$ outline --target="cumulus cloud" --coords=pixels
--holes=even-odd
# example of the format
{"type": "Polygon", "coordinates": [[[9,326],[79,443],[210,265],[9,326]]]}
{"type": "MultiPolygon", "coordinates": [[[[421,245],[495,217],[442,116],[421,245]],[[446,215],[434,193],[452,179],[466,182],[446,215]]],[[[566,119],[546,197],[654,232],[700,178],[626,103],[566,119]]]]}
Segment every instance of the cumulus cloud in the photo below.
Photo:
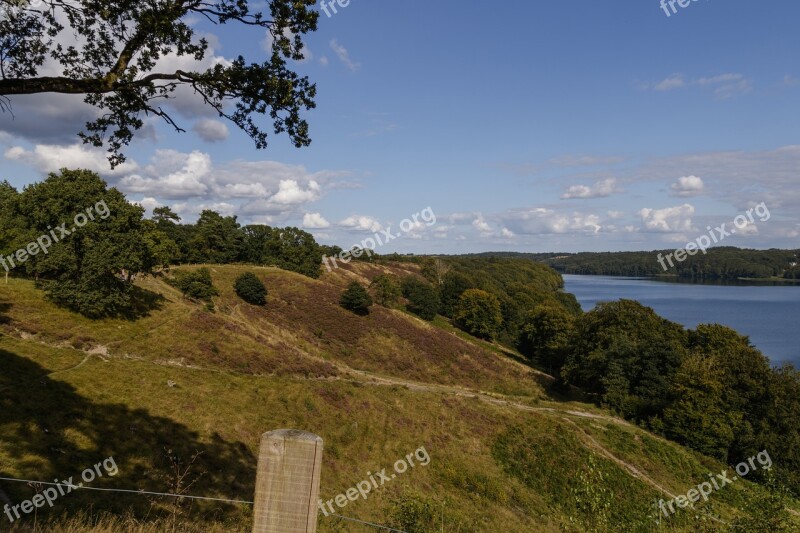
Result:
{"type": "Polygon", "coordinates": [[[692,217],[695,212],[695,208],[689,204],[682,204],[684,205],[660,209],[656,209],[644,208],[638,212],[646,229],[655,232],[684,232],[693,230],[692,217]]]}
{"type": "Polygon", "coordinates": [[[505,228],[517,235],[579,234],[597,234],[603,229],[600,216],[575,212],[571,213],[561,213],[551,209],[542,207],[511,211],[501,216],[505,228]]]}
{"type": "Polygon", "coordinates": [[[319,199],[321,194],[321,189],[318,183],[312,179],[305,188],[296,180],[292,179],[290,180],[281,180],[278,190],[274,195],[269,198],[270,202],[281,205],[295,205],[315,201],[319,199]]]}
{"type": "Polygon", "coordinates": [[[350,70],[355,73],[360,67],[360,63],[355,62],[351,59],[348,50],[338,42],[335,38],[330,41],[330,47],[343,64],[350,70]]]}
{"type": "Polygon", "coordinates": [[[472,222],[472,226],[477,230],[482,233],[489,233],[493,230],[491,227],[480,213],[472,222]]]}
{"type": "Polygon", "coordinates": [[[367,216],[353,215],[339,222],[339,226],[356,231],[373,232],[377,232],[383,229],[382,224],[373,217],[367,216]]]}
{"type": "Polygon", "coordinates": [[[696,196],[703,193],[705,190],[705,184],[701,178],[693,175],[689,176],[680,177],[677,181],[671,185],[671,190],[675,196],[686,197],[696,196]]]}
{"type": "Polygon", "coordinates": [[[137,204],[145,208],[146,212],[151,214],[154,209],[162,205],[157,199],[150,197],[145,197],[140,200],[132,200],[132,203],[137,204]]]}
{"type": "Polygon", "coordinates": [[[178,152],[174,150],[157,150],[152,163],[145,170],[150,176],[138,174],[133,174],[126,176],[120,180],[119,185],[126,192],[149,194],[163,198],[172,199],[190,198],[204,195],[210,189],[207,181],[211,174],[212,166],[211,158],[208,154],[198,151],[194,151],[188,154],[178,152]]]}
{"type": "Polygon", "coordinates": [[[253,161],[237,160],[215,165],[210,155],[201,151],[186,153],[173,150],[162,149],[156,151],[149,164],[125,176],[118,181],[119,188],[125,192],[144,195],[163,200],[184,200],[190,206],[207,205],[214,202],[238,206],[238,214],[246,216],[251,220],[301,218],[308,209],[303,207],[322,198],[326,191],[337,186],[337,179],[352,175],[348,172],[324,170],[310,173],[302,165],[291,165],[275,161],[253,161]]]}
{"type": "Polygon", "coordinates": [[[574,185],[569,187],[564,194],[562,194],[561,199],[585,199],[607,197],[617,191],[616,186],[616,179],[610,178],[598,182],[590,187],[585,185],[574,185]]]}
{"type": "Polygon", "coordinates": [[[229,136],[229,130],[227,125],[221,121],[210,119],[202,119],[194,124],[193,129],[198,135],[202,139],[207,142],[218,142],[226,140],[229,136]]]}
{"type": "Polygon", "coordinates": [[[90,170],[108,176],[119,176],[136,170],[137,165],[134,161],[129,160],[112,170],[107,159],[107,153],[101,149],[94,148],[83,144],[74,144],[65,146],[38,144],[31,150],[27,150],[19,146],[13,146],[6,151],[4,155],[8,159],[25,163],[35,168],[43,173],[54,172],[62,168],[78,168],[90,170]]]}
{"type": "Polygon", "coordinates": [[[306,213],[303,218],[302,227],[306,229],[325,229],[330,227],[332,225],[319,213],[306,213]]]}

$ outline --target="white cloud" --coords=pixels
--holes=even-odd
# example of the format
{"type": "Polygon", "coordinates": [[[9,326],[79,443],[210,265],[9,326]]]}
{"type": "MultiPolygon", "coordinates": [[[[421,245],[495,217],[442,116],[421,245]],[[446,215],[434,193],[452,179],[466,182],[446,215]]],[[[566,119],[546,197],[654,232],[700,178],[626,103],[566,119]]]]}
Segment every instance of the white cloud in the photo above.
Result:
{"type": "Polygon", "coordinates": [[[226,124],[220,121],[211,119],[202,119],[194,124],[193,129],[202,139],[208,142],[218,142],[226,140],[229,136],[229,130],[226,124]]]}
{"type": "Polygon", "coordinates": [[[112,170],[107,159],[107,153],[101,149],[93,148],[83,144],[75,144],[66,146],[38,144],[31,150],[27,150],[19,146],[14,146],[8,149],[4,155],[8,159],[25,163],[32,166],[43,173],[54,172],[62,168],[80,168],[94,171],[100,174],[108,176],[117,176],[132,172],[138,167],[135,161],[129,160],[112,170]]]}
{"type": "Polygon", "coordinates": [[[178,152],[174,150],[157,150],[152,163],[145,169],[152,177],[144,176],[140,174],[132,174],[123,178],[119,184],[123,191],[147,194],[169,199],[188,198],[202,196],[209,190],[208,179],[211,175],[212,163],[209,155],[199,151],[194,151],[188,154],[178,152]]]}
{"type": "Polygon", "coordinates": [[[344,46],[340,45],[336,39],[332,39],[330,42],[330,47],[334,52],[340,60],[347,68],[353,72],[356,72],[360,67],[360,63],[355,62],[350,58],[348,50],[344,46]]]}
{"type": "Polygon", "coordinates": [[[755,236],[759,235],[759,230],[757,224],[748,222],[747,224],[741,227],[735,227],[736,235],[743,236],[755,236]]]}
{"type": "Polygon", "coordinates": [[[574,185],[569,187],[564,194],[562,194],[561,199],[585,199],[607,197],[617,191],[616,186],[616,179],[610,178],[595,183],[592,187],[581,185],[574,185]]]}
{"type": "Polygon", "coordinates": [[[682,75],[679,74],[675,74],[653,85],[653,90],[658,91],[667,91],[678,88],[684,87],[686,83],[682,75]]]}
{"type": "Polygon", "coordinates": [[[308,182],[308,186],[304,189],[298,180],[281,180],[277,193],[270,197],[269,201],[276,204],[285,205],[295,205],[315,201],[319,199],[321,195],[321,189],[319,185],[316,181],[312,180],[308,182]]]}
{"type": "Polygon", "coordinates": [[[625,161],[625,157],[611,156],[590,156],[566,155],[551,160],[550,162],[555,165],[561,167],[578,167],[601,166],[613,165],[625,161]]]}
{"type": "Polygon", "coordinates": [[[510,211],[501,216],[505,228],[517,235],[581,234],[597,234],[603,229],[600,218],[596,215],[575,212],[571,213],[560,213],[552,209],[544,208],[532,208],[528,209],[510,211]]]}
{"type": "MultiPolygon", "coordinates": [[[[635,170],[635,174],[645,179],[658,182],[669,181],[682,174],[689,167],[698,176],[703,176],[704,183],[710,180],[719,183],[725,183],[725,187],[717,187],[712,190],[706,189],[706,194],[719,201],[726,202],[740,209],[746,209],[753,202],[766,202],[770,208],[780,208],[785,212],[800,212],[800,189],[796,186],[800,164],[800,145],[761,151],[741,151],[711,152],[673,156],[665,158],[655,158],[635,170]]],[[[778,221],[772,221],[770,225],[775,226],[778,221]]]]}
{"type": "Polygon", "coordinates": [[[237,206],[233,204],[225,202],[194,203],[184,202],[171,205],[171,208],[182,218],[183,222],[188,222],[193,219],[196,219],[203,210],[210,210],[215,211],[224,216],[231,216],[239,214],[237,206]]]}
{"type": "Polygon", "coordinates": [[[366,216],[353,215],[339,222],[340,226],[357,231],[373,232],[377,232],[383,229],[383,226],[377,220],[372,217],[366,216]]]}
{"type": "Polygon", "coordinates": [[[306,213],[303,218],[302,227],[308,229],[324,229],[329,228],[331,224],[319,213],[306,213]]]}
{"type": "Polygon", "coordinates": [[[512,231],[505,227],[504,226],[501,230],[501,236],[507,238],[512,238],[514,237],[514,233],[512,231]]]}
{"type": "Polygon", "coordinates": [[[729,98],[737,94],[743,94],[751,91],[753,87],[753,82],[742,74],[736,73],[724,73],[716,76],[687,79],[681,74],[674,74],[660,81],[654,83],[641,85],[643,88],[660,92],[664,92],[687,87],[692,86],[704,88],[712,88],[716,96],[723,99],[729,98]]]}
{"type": "Polygon", "coordinates": [[[701,178],[693,175],[689,176],[680,177],[677,181],[671,185],[671,189],[674,195],[681,197],[687,197],[696,196],[703,193],[705,190],[705,184],[701,178]]]}
{"type": "Polygon", "coordinates": [[[157,199],[150,197],[144,197],[143,199],[133,202],[145,208],[147,212],[151,213],[153,209],[162,205],[157,199]]]}
{"type": "Polygon", "coordinates": [[[647,230],[659,232],[682,232],[693,231],[692,218],[695,212],[695,208],[689,204],[682,204],[684,205],[660,209],[655,209],[645,208],[639,211],[643,224],[647,230]]]}
{"type": "Polygon", "coordinates": [[[480,213],[472,222],[472,226],[477,230],[483,234],[491,233],[492,229],[490,225],[489,225],[480,213]]]}
{"type": "Polygon", "coordinates": [[[324,67],[328,66],[329,62],[329,58],[328,60],[327,56],[323,56],[318,59],[320,65],[322,65],[324,67]]]}
{"type": "Polygon", "coordinates": [[[275,161],[254,161],[236,160],[214,166],[210,154],[199,151],[188,153],[162,149],[156,151],[150,163],[135,173],[128,174],[117,183],[124,192],[141,194],[163,200],[187,200],[191,206],[221,202],[227,205],[238,205],[238,214],[246,216],[251,220],[279,217],[279,219],[300,218],[309,210],[303,206],[323,198],[325,191],[337,186],[336,180],[342,177],[351,176],[349,172],[324,170],[310,173],[302,165],[291,165],[275,161]],[[226,200],[237,201],[235,204],[226,200]]]}

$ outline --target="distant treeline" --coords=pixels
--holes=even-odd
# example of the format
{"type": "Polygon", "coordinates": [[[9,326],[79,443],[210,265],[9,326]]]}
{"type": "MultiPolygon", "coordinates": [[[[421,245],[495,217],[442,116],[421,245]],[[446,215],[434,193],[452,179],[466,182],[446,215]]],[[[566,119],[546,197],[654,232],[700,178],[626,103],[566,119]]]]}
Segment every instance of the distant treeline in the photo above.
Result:
{"type": "Polygon", "coordinates": [[[674,267],[664,270],[658,260],[659,253],[665,256],[675,250],[660,250],[645,252],[586,252],[574,254],[562,253],[525,253],[503,252],[479,254],[500,257],[513,257],[524,258],[545,263],[562,273],[571,274],[643,277],[663,276],[667,275],[689,280],[728,281],[743,278],[771,278],[800,279],[799,250],[786,250],[776,249],[764,250],[744,249],[732,247],[716,247],[707,249],[707,254],[700,253],[688,257],[682,262],[673,261],[674,267]]]}

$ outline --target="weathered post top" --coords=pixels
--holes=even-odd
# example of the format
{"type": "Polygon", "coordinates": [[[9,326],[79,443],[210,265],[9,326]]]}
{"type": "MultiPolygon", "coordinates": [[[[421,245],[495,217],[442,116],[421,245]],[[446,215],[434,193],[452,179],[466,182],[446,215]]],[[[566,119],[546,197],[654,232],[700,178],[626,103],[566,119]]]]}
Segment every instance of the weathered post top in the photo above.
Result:
{"type": "Polygon", "coordinates": [[[263,434],[260,445],[255,496],[253,533],[315,533],[317,529],[317,503],[319,492],[323,440],[315,434],[295,429],[281,429],[263,434]]]}

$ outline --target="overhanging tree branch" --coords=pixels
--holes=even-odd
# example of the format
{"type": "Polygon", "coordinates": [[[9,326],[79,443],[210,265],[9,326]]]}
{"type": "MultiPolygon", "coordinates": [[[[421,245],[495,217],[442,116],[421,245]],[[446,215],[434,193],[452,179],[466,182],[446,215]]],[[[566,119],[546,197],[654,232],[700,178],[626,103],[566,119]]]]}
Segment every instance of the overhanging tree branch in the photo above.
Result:
{"type": "Polygon", "coordinates": [[[243,0],[219,0],[212,2],[193,0],[156,0],[149,2],[134,0],[99,3],[86,1],[44,0],[42,8],[6,8],[8,2],[0,0],[0,6],[8,16],[0,20],[0,94],[5,100],[0,111],[8,109],[8,96],[46,93],[83,94],[85,102],[103,110],[101,117],[87,124],[80,136],[86,143],[108,147],[112,167],[125,160],[121,151],[143,125],[142,116],[153,115],[161,118],[178,131],[184,131],[163,108],[151,104],[152,100],[173,98],[179,86],[188,86],[222,117],[231,121],[252,137],[257,148],[266,148],[268,136],[261,123],[264,119],[271,120],[274,134],[287,133],[297,147],[309,145],[308,124],[301,117],[302,110],[314,108],[315,86],[288,68],[287,59],[302,59],[302,35],[315,30],[318,14],[312,7],[316,0],[269,0],[269,21],[259,12],[253,12],[243,0]],[[165,55],[188,56],[199,62],[205,58],[208,44],[204,39],[195,40],[193,28],[183,19],[193,13],[200,14],[218,24],[231,23],[267,28],[273,38],[271,58],[263,63],[247,63],[242,56],[225,65],[217,64],[201,72],[156,72],[155,67],[165,55]],[[61,45],[55,40],[65,28],[79,37],[80,45],[61,45]],[[61,76],[42,76],[39,71],[48,62],[56,62],[62,72],[61,76]]]}

